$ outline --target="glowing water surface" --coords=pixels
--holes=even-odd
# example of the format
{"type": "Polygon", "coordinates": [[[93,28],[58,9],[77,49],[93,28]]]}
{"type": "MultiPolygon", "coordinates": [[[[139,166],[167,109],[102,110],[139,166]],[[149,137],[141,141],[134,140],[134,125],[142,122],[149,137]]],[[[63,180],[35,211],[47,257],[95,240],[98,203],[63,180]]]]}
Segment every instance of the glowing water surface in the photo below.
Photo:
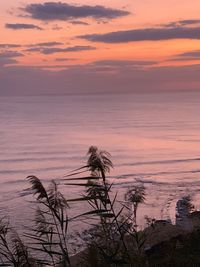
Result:
{"type": "MultiPolygon", "coordinates": [[[[29,184],[25,180],[26,176],[33,174],[48,182],[52,179],[61,177],[70,171],[85,164],[87,150],[90,145],[95,145],[110,152],[115,167],[110,175],[115,184],[113,191],[117,190],[121,200],[128,187],[142,181],[147,189],[147,198],[145,204],[141,207],[139,216],[141,220],[147,213],[150,217],[163,218],[174,218],[175,206],[177,199],[186,194],[191,194],[197,208],[200,208],[199,194],[200,190],[200,93],[175,93],[171,94],[125,95],[77,96],[5,97],[0,97],[0,207],[1,215],[8,214],[20,228],[33,216],[33,211],[29,202],[31,199],[26,190],[29,184]]],[[[80,193],[80,188],[62,186],[61,189],[68,199],[80,193]]],[[[79,213],[83,206],[73,206],[72,213],[79,213]]]]}

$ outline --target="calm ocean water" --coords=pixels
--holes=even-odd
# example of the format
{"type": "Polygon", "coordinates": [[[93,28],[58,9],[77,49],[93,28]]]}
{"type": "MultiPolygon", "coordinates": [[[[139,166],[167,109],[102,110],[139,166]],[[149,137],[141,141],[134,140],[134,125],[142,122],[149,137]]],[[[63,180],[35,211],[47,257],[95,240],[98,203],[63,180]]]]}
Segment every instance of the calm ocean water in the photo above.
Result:
{"type": "MultiPolygon", "coordinates": [[[[197,208],[200,208],[200,105],[200,93],[175,93],[171,94],[84,96],[0,97],[0,207],[1,217],[5,214],[11,217],[13,222],[22,227],[26,220],[31,218],[33,212],[26,189],[28,185],[25,179],[27,175],[35,175],[47,182],[55,178],[60,178],[72,170],[85,164],[87,151],[90,145],[95,145],[110,152],[115,167],[110,176],[115,183],[114,190],[118,191],[119,196],[122,200],[124,192],[132,185],[139,182],[143,182],[147,189],[147,196],[146,203],[140,208],[140,218],[147,214],[151,217],[162,218],[174,218],[176,200],[185,194],[191,194],[197,208]]],[[[76,187],[62,187],[67,198],[73,197],[80,193],[76,187]]],[[[82,207],[74,207],[75,212],[79,212],[82,207]]]]}

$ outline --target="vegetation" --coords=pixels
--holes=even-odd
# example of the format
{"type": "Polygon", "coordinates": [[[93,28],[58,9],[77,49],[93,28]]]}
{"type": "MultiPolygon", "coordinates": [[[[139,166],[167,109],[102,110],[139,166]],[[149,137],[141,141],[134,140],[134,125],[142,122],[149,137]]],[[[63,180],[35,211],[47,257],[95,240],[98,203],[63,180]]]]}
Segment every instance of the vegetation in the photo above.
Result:
{"type": "MultiPolygon", "coordinates": [[[[36,213],[33,226],[27,227],[23,237],[19,237],[15,230],[10,227],[8,222],[4,217],[0,222],[0,266],[29,267],[42,267],[46,266],[63,267],[73,267],[77,266],[88,267],[130,267],[183,266],[199,266],[200,262],[195,243],[200,249],[200,236],[199,232],[194,233],[187,237],[187,244],[184,239],[180,248],[175,245],[181,240],[169,241],[154,250],[145,251],[145,243],[148,237],[147,232],[138,230],[137,221],[137,214],[139,205],[145,201],[145,189],[143,185],[130,188],[126,194],[124,202],[118,202],[117,195],[112,192],[112,184],[108,183],[107,175],[113,166],[108,152],[99,150],[95,147],[90,147],[88,154],[88,160],[86,165],[74,171],[64,178],[64,182],[66,186],[78,186],[84,189],[81,197],[71,199],[67,199],[58,189],[58,185],[54,180],[46,189],[40,179],[35,176],[31,176],[27,177],[36,200],[37,206],[36,213]],[[79,235],[84,245],[84,250],[74,257],[70,257],[69,228],[76,219],[86,220],[90,226],[85,232],[79,235]],[[71,203],[81,203],[86,203],[87,211],[74,217],[69,217],[68,212],[71,203]],[[182,254],[184,252],[184,257],[181,261],[177,260],[182,254]],[[195,255],[191,260],[186,257],[190,255],[195,255]],[[166,256],[160,257],[162,253],[166,256]],[[26,240],[26,245],[22,240],[26,240]]],[[[148,221],[153,228],[155,221],[148,218],[148,221]]]]}

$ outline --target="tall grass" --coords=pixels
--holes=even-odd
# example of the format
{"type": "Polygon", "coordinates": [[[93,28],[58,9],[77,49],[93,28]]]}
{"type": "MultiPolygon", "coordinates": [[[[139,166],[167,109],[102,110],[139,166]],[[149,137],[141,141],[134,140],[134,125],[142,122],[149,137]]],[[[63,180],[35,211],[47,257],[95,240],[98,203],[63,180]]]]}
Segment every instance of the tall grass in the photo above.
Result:
{"type": "Polygon", "coordinates": [[[138,262],[137,267],[140,260],[144,267],[143,255],[139,252],[144,243],[145,238],[139,235],[136,226],[137,209],[140,203],[144,202],[145,198],[145,191],[144,187],[134,187],[127,192],[126,199],[129,205],[121,204],[117,201],[117,193],[112,198],[112,184],[108,183],[107,176],[113,166],[113,165],[110,159],[110,154],[105,151],[101,151],[94,147],[90,147],[88,154],[88,158],[87,165],[75,171],[71,176],[76,176],[78,171],[83,171],[84,169],[89,172],[89,176],[73,178],[67,177],[67,185],[70,185],[69,180],[77,181],[79,183],[74,183],[71,185],[82,186],[86,188],[85,193],[81,199],[69,200],[74,202],[85,201],[90,205],[91,209],[83,214],[78,215],[80,216],[99,217],[99,223],[89,233],[91,237],[88,243],[88,251],[94,255],[96,255],[96,266],[128,266],[132,267],[135,266],[135,258],[138,262]],[[133,211],[131,212],[129,203],[133,206],[133,211]],[[125,217],[125,210],[129,212],[125,217]],[[80,179],[82,182],[80,185],[80,179]]]}
{"type": "Polygon", "coordinates": [[[69,225],[73,225],[74,220],[85,218],[91,226],[87,230],[83,238],[85,250],[81,255],[82,261],[78,266],[98,267],[99,266],[111,267],[122,266],[132,267],[141,266],[146,266],[146,260],[142,248],[146,238],[137,228],[137,213],[139,204],[144,202],[145,198],[145,191],[144,187],[134,187],[129,190],[125,197],[126,202],[118,202],[117,193],[112,193],[113,185],[109,183],[107,176],[113,167],[109,153],[92,146],[89,148],[87,164],[72,172],[63,178],[62,182],[67,186],[74,186],[82,188],[82,196],[71,199],[67,199],[59,190],[56,182],[53,180],[48,188],[44,186],[40,179],[35,176],[28,176],[27,178],[36,201],[36,213],[33,222],[33,226],[28,226],[23,237],[26,241],[26,245],[13,229],[9,226],[8,222],[2,219],[0,223],[0,266],[29,267],[51,266],[56,267],[71,267],[72,265],[69,250],[69,225]],[[77,216],[69,218],[68,214],[69,202],[78,203],[86,203],[87,210],[77,216]]]}

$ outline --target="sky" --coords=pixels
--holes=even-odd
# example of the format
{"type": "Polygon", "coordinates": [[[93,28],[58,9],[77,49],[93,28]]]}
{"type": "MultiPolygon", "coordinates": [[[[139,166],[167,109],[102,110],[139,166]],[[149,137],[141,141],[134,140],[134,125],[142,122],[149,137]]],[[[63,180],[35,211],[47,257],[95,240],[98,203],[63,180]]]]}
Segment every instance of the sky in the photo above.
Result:
{"type": "Polygon", "coordinates": [[[154,0],[73,0],[69,1],[65,0],[9,0],[0,2],[0,95],[43,95],[113,93],[141,92],[200,91],[200,0],[170,0],[166,1],[154,0]]]}

